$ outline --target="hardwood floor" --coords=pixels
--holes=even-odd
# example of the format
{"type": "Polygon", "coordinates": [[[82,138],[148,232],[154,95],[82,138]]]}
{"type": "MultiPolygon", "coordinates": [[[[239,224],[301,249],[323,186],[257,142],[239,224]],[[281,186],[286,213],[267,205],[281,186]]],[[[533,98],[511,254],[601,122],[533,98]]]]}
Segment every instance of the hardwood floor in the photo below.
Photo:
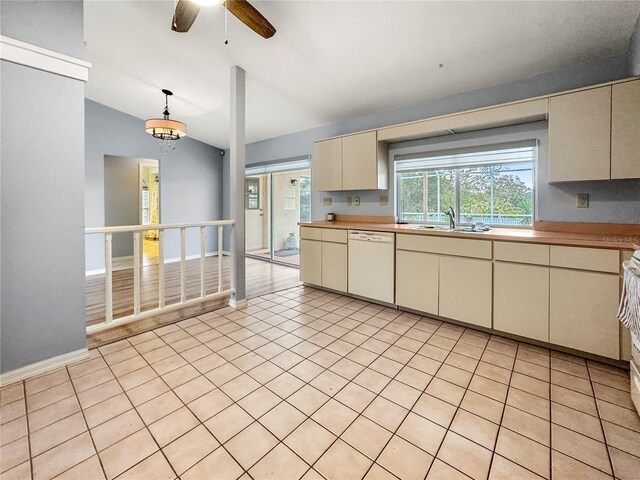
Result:
{"type": "MultiPolygon", "coordinates": [[[[300,285],[298,269],[249,258],[246,258],[246,279],[247,297],[250,298],[300,285]]],[[[181,309],[89,336],[88,341],[90,347],[103,344],[138,333],[218,308],[228,300],[214,300],[199,305],[181,309]]],[[[133,313],[133,269],[124,269],[113,272],[113,312],[114,318],[122,317],[133,313]]],[[[86,277],[86,312],[87,326],[103,322],[105,317],[105,274],[86,277]]],[[[158,265],[141,266],[141,311],[149,310],[158,307],[158,265]]],[[[165,264],[165,301],[167,305],[180,301],[180,263],[165,264]]],[[[200,297],[200,259],[186,261],[186,289],[187,299],[200,297]]],[[[206,293],[216,293],[218,288],[217,257],[207,257],[205,261],[205,285],[206,293]]],[[[223,287],[229,289],[229,258],[225,257],[223,263],[223,287]]]]}

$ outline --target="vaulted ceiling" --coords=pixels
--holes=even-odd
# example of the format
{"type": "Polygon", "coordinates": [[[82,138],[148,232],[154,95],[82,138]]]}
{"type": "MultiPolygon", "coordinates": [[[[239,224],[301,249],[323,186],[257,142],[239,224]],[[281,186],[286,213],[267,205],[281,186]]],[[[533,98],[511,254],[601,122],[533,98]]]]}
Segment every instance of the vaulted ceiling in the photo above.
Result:
{"type": "Polygon", "coordinates": [[[190,32],[181,34],[170,31],[174,1],[85,0],[86,57],[93,63],[85,97],[143,119],[161,114],[164,101],[160,88],[170,88],[175,94],[170,103],[172,116],[187,123],[189,136],[225,149],[229,142],[229,68],[236,64],[247,71],[247,139],[248,143],[416,102],[499,84],[558,69],[564,66],[624,54],[640,9],[640,2],[610,1],[494,1],[251,1],[278,30],[274,37],[265,41],[229,14],[229,45],[224,45],[224,8],[219,5],[203,7],[190,32]]]}

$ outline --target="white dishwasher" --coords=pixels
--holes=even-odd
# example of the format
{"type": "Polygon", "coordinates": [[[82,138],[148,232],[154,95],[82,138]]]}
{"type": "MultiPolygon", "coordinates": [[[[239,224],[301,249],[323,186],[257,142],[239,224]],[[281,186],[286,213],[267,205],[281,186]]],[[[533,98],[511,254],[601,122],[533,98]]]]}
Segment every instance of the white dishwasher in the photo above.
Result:
{"type": "Polygon", "coordinates": [[[348,238],[348,293],[391,304],[394,303],[394,262],[395,234],[391,233],[381,232],[350,230],[348,238]]]}

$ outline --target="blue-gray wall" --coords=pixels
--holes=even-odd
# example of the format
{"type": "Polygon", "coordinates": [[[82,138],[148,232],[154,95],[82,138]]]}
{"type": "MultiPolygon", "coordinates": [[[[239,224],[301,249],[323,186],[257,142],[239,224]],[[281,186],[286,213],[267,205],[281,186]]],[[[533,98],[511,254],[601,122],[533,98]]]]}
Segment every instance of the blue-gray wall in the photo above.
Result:
{"type": "Polygon", "coordinates": [[[640,15],[636,22],[634,30],[631,38],[629,43],[628,58],[628,72],[629,76],[640,76],[640,15]]]}
{"type": "MultiPolygon", "coordinates": [[[[567,67],[561,70],[497,86],[416,103],[412,105],[381,112],[258,142],[247,145],[247,165],[311,154],[314,141],[333,136],[489,106],[582,87],[619,79],[629,76],[629,57],[625,55],[596,62],[567,67]]],[[[546,156],[543,152],[538,171],[538,220],[558,221],[607,222],[638,222],[640,207],[640,181],[613,182],[581,182],[563,185],[549,185],[546,180],[546,156]],[[590,193],[590,209],[576,209],[575,193],[590,193]]],[[[312,216],[314,220],[322,219],[326,212],[357,215],[395,215],[394,189],[392,184],[390,190],[377,191],[314,193],[312,201],[312,216]],[[359,207],[347,207],[347,196],[360,196],[361,203],[359,207]],[[379,206],[379,195],[388,195],[391,203],[386,207],[379,206]],[[324,207],[321,199],[325,196],[332,196],[333,203],[331,207],[324,207]]],[[[481,142],[483,138],[490,139],[492,135],[506,135],[509,131],[483,132],[465,135],[456,135],[455,139],[464,142],[467,137],[481,142]]],[[[453,147],[452,137],[421,142],[426,146],[443,142],[453,147]]],[[[408,144],[391,144],[390,149],[392,154],[400,152],[408,144]]],[[[546,145],[546,134],[542,146],[546,145]]],[[[517,127],[512,131],[520,132],[517,127]]]]}
{"type": "MultiPolygon", "coordinates": [[[[2,61],[0,65],[1,84],[0,89],[1,224],[0,229],[1,294],[0,371],[5,372],[85,347],[84,237],[84,84],[80,81],[2,61]]],[[[83,2],[3,2],[0,6],[0,25],[3,35],[83,58],[83,2]]]]}
{"type": "MultiPolygon", "coordinates": [[[[144,121],[124,113],[89,100],[85,101],[85,132],[86,138],[85,161],[85,221],[87,227],[105,226],[104,155],[155,159],[159,160],[160,182],[160,217],[162,223],[182,223],[223,219],[222,160],[220,149],[187,137],[179,141],[175,150],[164,156],[161,152],[156,140],[144,131],[144,121]]],[[[102,235],[89,235],[86,241],[86,270],[90,272],[104,268],[104,241],[102,235]]],[[[180,245],[179,232],[174,230],[166,233],[165,258],[170,259],[180,257],[180,245]]],[[[195,255],[200,253],[199,232],[195,229],[189,229],[187,235],[187,255],[195,255]]],[[[217,237],[212,228],[207,228],[208,239],[207,250],[211,252],[217,249],[217,237]]]]}

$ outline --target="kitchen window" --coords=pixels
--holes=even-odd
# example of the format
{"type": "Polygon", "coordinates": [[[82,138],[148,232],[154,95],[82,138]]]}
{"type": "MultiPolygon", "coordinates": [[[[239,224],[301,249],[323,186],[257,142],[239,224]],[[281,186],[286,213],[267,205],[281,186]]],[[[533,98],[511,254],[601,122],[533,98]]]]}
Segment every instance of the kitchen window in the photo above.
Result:
{"type": "Polygon", "coordinates": [[[494,226],[531,227],[534,221],[534,211],[535,165],[537,153],[537,141],[527,141],[496,145],[395,156],[398,219],[412,223],[449,223],[444,213],[450,207],[454,207],[458,224],[472,224],[478,222],[494,226]]]}

